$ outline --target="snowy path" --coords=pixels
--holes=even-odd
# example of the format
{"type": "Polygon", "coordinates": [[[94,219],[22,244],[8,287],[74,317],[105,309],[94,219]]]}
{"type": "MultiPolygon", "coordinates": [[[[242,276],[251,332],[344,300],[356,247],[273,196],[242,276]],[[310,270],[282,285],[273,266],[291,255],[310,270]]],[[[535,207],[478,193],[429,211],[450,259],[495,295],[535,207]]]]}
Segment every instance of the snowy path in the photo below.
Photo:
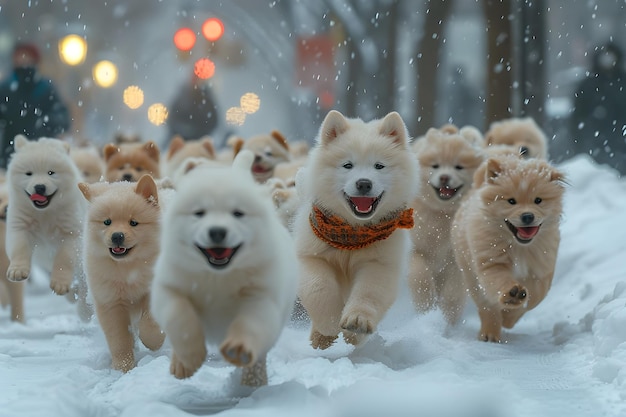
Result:
{"type": "Polygon", "coordinates": [[[67,300],[49,293],[41,279],[28,285],[26,307],[28,322],[25,326],[9,322],[7,309],[0,311],[0,416],[185,416],[191,414],[216,414],[227,416],[438,416],[505,417],[524,416],[626,416],[626,222],[619,220],[626,212],[626,181],[579,158],[562,165],[572,183],[566,194],[563,239],[554,284],[543,303],[524,317],[515,328],[504,333],[505,344],[487,344],[474,339],[480,325],[473,305],[468,303],[463,323],[448,332],[438,311],[416,317],[405,290],[380,326],[380,333],[356,351],[341,341],[324,353],[309,348],[307,327],[293,323],[284,333],[268,360],[270,384],[242,399],[232,368],[215,356],[193,377],[180,382],[169,375],[169,345],[154,353],[138,346],[138,366],[126,375],[109,369],[110,359],[104,337],[96,322],[82,323],[67,300]]]}

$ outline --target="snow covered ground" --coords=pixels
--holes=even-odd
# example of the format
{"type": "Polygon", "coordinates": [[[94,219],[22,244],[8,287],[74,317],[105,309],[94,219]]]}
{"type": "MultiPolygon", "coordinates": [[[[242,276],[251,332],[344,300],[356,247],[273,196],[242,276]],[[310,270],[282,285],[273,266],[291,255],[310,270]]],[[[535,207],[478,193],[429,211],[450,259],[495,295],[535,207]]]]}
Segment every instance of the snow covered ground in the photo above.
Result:
{"type": "Polygon", "coordinates": [[[269,385],[247,394],[238,389],[234,369],[214,354],[194,377],[178,381],[169,374],[169,344],[155,353],[137,345],[138,366],[126,375],[110,369],[109,351],[97,322],[81,323],[75,312],[75,306],[49,292],[45,280],[35,277],[28,287],[26,302],[27,325],[9,322],[7,309],[0,311],[0,416],[116,416],[148,417],[214,414],[225,416],[333,416],[342,417],[425,416],[484,417],[551,416],[626,416],[626,266],[626,223],[620,218],[626,214],[626,180],[580,156],[559,165],[569,177],[562,228],[562,240],[554,284],[546,299],[503,336],[507,343],[491,344],[476,341],[479,322],[473,304],[468,303],[462,324],[448,332],[439,311],[420,316],[414,314],[407,294],[404,290],[374,336],[358,350],[342,342],[323,352],[310,348],[306,324],[292,322],[268,357],[269,385]]]}

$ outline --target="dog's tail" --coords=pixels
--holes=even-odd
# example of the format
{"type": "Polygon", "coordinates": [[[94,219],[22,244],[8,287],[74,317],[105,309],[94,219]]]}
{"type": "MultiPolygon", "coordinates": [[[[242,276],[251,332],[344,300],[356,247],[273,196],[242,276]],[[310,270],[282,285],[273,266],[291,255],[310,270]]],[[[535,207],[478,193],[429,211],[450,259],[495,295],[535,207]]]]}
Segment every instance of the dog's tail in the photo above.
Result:
{"type": "Polygon", "coordinates": [[[246,149],[242,149],[236,156],[233,161],[233,167],[250,171],[255,157],[254,153],[251,151],[246,149]]]}

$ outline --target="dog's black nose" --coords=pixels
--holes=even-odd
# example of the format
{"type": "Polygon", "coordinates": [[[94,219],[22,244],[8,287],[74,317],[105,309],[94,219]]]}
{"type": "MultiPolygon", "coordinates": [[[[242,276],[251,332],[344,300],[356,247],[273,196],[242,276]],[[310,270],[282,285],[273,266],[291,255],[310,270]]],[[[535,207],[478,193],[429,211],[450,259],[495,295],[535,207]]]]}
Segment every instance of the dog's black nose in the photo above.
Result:
{"type": "Polygon", "coordinates": [[[122,181],[127,181],[131,182],[133,179],[133,178],[132,174],[124,174],[122,177],[122,181]]]}
{"type": "Polygon", "coordinates": [[[535,218],[533,213],[528,212],[521,214],[520,218],[523,224],[527,225],[532,224],[535,218]]]}
{"type": "Polygon", "coordinates": [[[445,186],[449,183],[450,179],[451,178],[447,175],[441,175],[439,181],[440,179],[440,184],[441,186],[445,186]]]}
{"type": "Polygon", "coordinates": [[[367,179],[360,179],[356,181],[356,185],[357,191],[361,194],[366,194],[370,192],[372,188],[372,184],[371,180],[367,179]]]}
{"type": "Polygon", "coordinates": [[[45,195],[46,191],[46,186],[43,184],[38,184],[34,186],[35,194],[44,195],[45,195]]]}
{"type": "Polygon", "coordinates": [[[254,163],[257,163],[261,161],[262,157],[260,155],[256,154],[255,153],[254,163]]]}
{"type": "Polygon", "coordinates": [[[123,245],[123,244],[125,237],[123,232],[116,232],[112,234],[111,239],[112,243],[116,245],[116,246],[120,246],[123,245]]]}
{"type": "Polygon", "coordinates": [[[221,227],[213,227],[209,229],[209,236],[214,243],[218,244],[222,242],[225,238],[227,234],[227,230],[225,228],[221,227]]]}
{"type": "Polygon", "coordinates": [[[523,158],[528,158],[529,156],[529,148],[525,146],[521,146],[519,150],[520,156],[525,157],[523,158]]]}

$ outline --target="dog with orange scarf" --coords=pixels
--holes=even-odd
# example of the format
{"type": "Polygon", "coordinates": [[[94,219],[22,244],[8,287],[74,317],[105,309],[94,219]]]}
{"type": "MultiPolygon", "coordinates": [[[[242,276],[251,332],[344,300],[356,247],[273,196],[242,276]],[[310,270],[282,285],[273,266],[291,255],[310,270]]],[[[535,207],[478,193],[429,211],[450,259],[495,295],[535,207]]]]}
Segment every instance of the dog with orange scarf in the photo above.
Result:
{"type": "Polygon", "coordinates": [[[409,147],[409,134],[399,113],[393,112],[381,119],[368,122],[344,117],[339,111],[329,111],[322,124],[316,143],[297,183],[298,191],[302,202],[294,224],[294,237],[300,265],[300,301],[310,316],[312,327],[310,337],[312,347],[322,349],[330,347],[341,332],[347,342],[358,346],[377,326],[395,300],[400,280],[406,272],[411,243],[408,229],[413,226],[412,210],[408,206],[418,193],[418,163],[409,147]]]}

